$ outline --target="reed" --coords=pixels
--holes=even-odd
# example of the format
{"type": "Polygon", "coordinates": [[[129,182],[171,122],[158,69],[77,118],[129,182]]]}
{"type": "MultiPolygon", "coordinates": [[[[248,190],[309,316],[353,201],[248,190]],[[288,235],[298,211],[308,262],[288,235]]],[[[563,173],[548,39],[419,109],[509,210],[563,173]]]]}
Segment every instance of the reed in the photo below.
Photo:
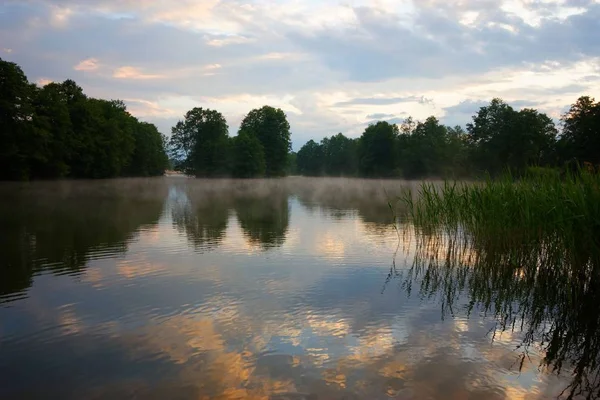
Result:
{"type": "Polygon", "coordinates": [[[590,399],[600,397],[600,176],[584,171],[560,177],[555,174],[531,174],[517,179],[507,173],[503,178],[474,183],[446,182],[442,184],[423,183],[416,193],[407,192],[402,196],[417,235],[417,250],[414,262],[408,273],[407,286],[418,280],[423,294],[442,293],[442,309],[454,314],[454,304],[465,294],[469,299],[469,313],[474,307],[496,318],[499,330],[519,330],[523,332],[521,367],[530,345],[537,343],[544,349],[543,365],[558,373],[567,368],[572,373],[572,381],[565,391],[568,400],[580,396],[590,399]]]}
{"type": "Polygon", "coordinates": [[[532,242],[537,243],[559,242],[569,248],[579,248],[584,247],[591,251],[600,250],[600,175],[580,171],[566,176],[531,174],[515,180],[509,173],[498,179],[488,179],[482,182],[472,183],[463,183],[446,181],[442,184],[423,182],[415,195],[409,191],[405,192],[402,199],[408,207],[409,216],[417,229],[428,233],[439,232],[464,234],[479,240],[492,240],[500,246],[525,245],[532,242]]]}

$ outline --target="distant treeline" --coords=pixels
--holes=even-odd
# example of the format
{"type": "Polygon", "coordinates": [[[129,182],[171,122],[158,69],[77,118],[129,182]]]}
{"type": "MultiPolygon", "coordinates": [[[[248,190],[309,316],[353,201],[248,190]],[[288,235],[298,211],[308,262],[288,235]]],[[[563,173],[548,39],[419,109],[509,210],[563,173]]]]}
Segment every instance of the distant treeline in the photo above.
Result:
{"type": "Polygon", "coordinates": [[[64,178],[106,178],[124,176],[147,176],[162,175],[168,164],[165,139],[153,124],[141,122],[128,113],[123,102],[118,100],[104,100],[87,97],[74,81],[68,80],[62,83],[50,83],[41,88],[30,82],[17,64],[0,60],[0,180],[18,180],[64,178]]]}
{"type": "Polygon", "coordinates": [[[507,169],[519,173],[530,167],[563,167],[567,165],[600,164],[600,103],[589,97],[580,97],[562,117],[560,134],[552,119],[543,113],[527,108],[517,111],[498,98],[480,109],[465,128],[444,126],[433,116],[419,122],[408,117],[400,126],[383,121],[369,125],[358,139],[351,139],[340,133],[318,143],[310,139],[297,153],[291,152],[290,126],[283,110],[267,106],[250,111],[242,121],[237,137],[229,137],[227,121],[219,111],[202,108],[191,109],[173,129],[169,143],[154,125],[139,121],[128,113],[123,101],[88,98],[75,82],[51,83],[41,88],[29,82],[21,69],[16,64],[0,60],[0,179],[103,178],[122,176],[144,176],[161,175],[169,163],[168,154],[174,167],[190,175],[209,177],[270,177],[297,174],[316,176],[402,177],[407,178],[476,176],[485,173],[497,174],[507,169]]]}
{"type": "Polygon", "coordinates": [[[597,166],[600,162],[600,103],[589,97],[580,97],[561,118],[561,130],[560,134],[552,119],[545,114],[529,108],[517,111],[499,99],[495,99],[487,106],[481,108],[467,125],[466,132],[461,126],[451,127],[443,126],[433,115],[421,123],[408,118],[400,126],[386,122],[378,122],[367,127],[359,139],[351,139],[340,133],[317,143],[311,140],[298,151],[296,159],[298,173],[311,176],[328,175],[333,176],[399,177],[410,178],[433,177],[456,177],[477,176],[483,173],[498,174],[509,169],[515,173],[520,173],[531,167],[560,167],[582,165],[588,163],[597,166]]]}

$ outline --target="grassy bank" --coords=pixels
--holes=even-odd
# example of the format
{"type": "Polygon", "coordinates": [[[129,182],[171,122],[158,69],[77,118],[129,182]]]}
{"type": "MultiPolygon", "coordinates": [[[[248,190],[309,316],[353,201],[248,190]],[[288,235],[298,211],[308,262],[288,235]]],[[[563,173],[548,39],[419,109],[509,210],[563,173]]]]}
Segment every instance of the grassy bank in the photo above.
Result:
{"type": "Polygon", "coordinates": [[[423,182],[416,193],[406,192],[402,199],[408,205],[409,215],[417,228],[431,233],[435,231],[460,232],[482,240],[491,239],[499,245],[511,245],[526,244],[532,241],[548,243],[559,242],[568,247],[586,247],[590,250],[598,250],[600,237],[600,175],[582,172],[565,176],[553,175],[529,175],[519,179],[506,175],[499,179],[488,179],[482,182],[468,183],[447,182],[440,184],[423,182]]]}

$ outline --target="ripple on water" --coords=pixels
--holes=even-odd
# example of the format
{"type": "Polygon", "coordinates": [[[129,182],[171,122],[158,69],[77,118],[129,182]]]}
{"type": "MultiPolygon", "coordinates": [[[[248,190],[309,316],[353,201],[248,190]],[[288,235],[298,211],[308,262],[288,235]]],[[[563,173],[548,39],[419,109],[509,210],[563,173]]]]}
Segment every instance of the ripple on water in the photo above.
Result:
{"type": "Polygon", "coordinates": [[[95,209],[92,195],[63,202],[47,199],[52,206],[37,209],[36,219],[21,215],[10,234],[21,241],[20,232],[28,232],[25,245],[0,248],[15,269],[2,283],[0,320],[0,398],[98,398],[341,399],[435,399],[458,398],[480,399],[523,398],[527,392],[538,400],[562,386],[536,370],[540,355],[531,353],[532,360],[519,376],[513,367],[519,335],[505,332],[492,342],[488,333],[494,321],[475,312],[468,318],[459,312],[468,299],[460,297],[452,313],[439,311],[445,293],[419,292],[421,280],[407,281],[414,256],[414,246],[394,231],[387,202],[375,205],[386,196],[373,196],[383,183],[361,180],[352,189],[335,181],[316,187],[301,179],[244,182],[177,180],[135,182],[137,191],[144,191],[143,200],[120,181],[116,192],[105,190],[111,181],[104,182],[102,200],[95,209]]]}

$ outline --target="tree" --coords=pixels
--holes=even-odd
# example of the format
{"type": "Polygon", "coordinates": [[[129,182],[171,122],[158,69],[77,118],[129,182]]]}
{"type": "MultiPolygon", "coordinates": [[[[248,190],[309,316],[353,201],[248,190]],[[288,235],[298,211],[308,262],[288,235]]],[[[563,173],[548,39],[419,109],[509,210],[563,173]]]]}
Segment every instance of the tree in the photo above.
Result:
{"type": "Polygon", "coordinates": [[[467,132],[462,127],[458,125],[454,127],[447,127],[448,141],[448,146],[447,150],[448,156],[448,167],[447,174],[456,177],[460,177],[468,175],[470,167],[470,158],[469,160],[470,150],[467,132]]]}
{"type": "Polygon", "coordinates": [[[88,154],[92,162],[86,174],[93,178],[108,178],[120,176],[125,172],[134,150],[135,142],[133,131],[134,120],[126,110],[125,104],[121,101],[116,100],[88,99],[86,106],[88,111],[92,117],[93,122],[89,127],[92,136],[88,141],[90,146],[88,154]]]}
{"type": "Polygon", "coordinates": [[[340,133],[329,138],[326,138],[321,141],[325,159],[324,165],[325,173],[331,176],[351,176],[356,174],[358,166],[356,142],[340,133]]]}
{"type": "Polygon", "coordinates": [[[516,137],[516,147],[523,149],[519,152],[512,153],[514,158],[508,161],[509,166],[514,166],[517,168],[528,165],[541,165],[546,164],[555,145],[558,133],[553,120],[544,113],[541,113],[534,109],[526,108],[518,112],[517,125],[514,130],[520,134],[516,137]]]}
{"type": "Polygon", "coordinates": [[[35,129],[46,133],[46,143],[44,156],[37,159],[32,166],[32,176],[42,178],[65,177],[70,173],[69,160],[72,156],[73,148],[72,140],[73,129],[66,97],[62,91],[60,85],[55,83],[50,83],[42,88],[34,90],[33,103],[35,111],[33,122],[35,129]]]}
{"type": "Polygon", "coordinates": [[[448,145],[448,131],[446,127],[440,124],[436,117],[430,116],[423,122],[419,122],[413,125],[412,119],[408,119],[402,126],[402,133],[400,139],[400,165],[405,176],[409,177],[440,176],[445,175],[445,170],[449,162],[448,145]]]}
{"type": "Polygon", "coordinates": [[[265,172],[265,159],[263,147],[259,140],[254,136],[246,132],[241,132],[233,139],[233,176],[241,178],[250,178],[263,176],[265,172]]]}
{"type": "Polygon", "coordinates": [[[292,151],[288,154],[288,162],[287,166],[286,175],[295,175],[298,173],[297,162],[297,153],[292,151]]]}
{"type": "Polygon", "coordinates": [[[276,109],[269,106],[263,106],[262,108],[252,110],[246,115],[241,124],[239,131],[256,137],[263,146],[264,152],[267,176],[281,176],[285,175],[288,159],[288,152],[291,150],[290,127],[285,114],[281,109],[276,109]]]}
{"type": "Polygon", "coordinates": [[[136,176],[155,176],[163,174],[169,162],[165,150],[164,138],[157,129],[155,125],[149,123],[133,121],[133,135],[135,144],[133,153],[127,169],[127,175],[136,176]]]}
{"type": "Polygon", "coordinates": [[[184,172],[198,176],[214,177],[226,174],[228,157],[228,125],[222,114],[214,110],[200,108],[196,107],[186,113],[183,121],[179,121],[172,129],[172,137],[170,143],[173,152],[183,158],[183,168],[184,172]]]}
{"type": "Polygon", "coordinates": [[[298,170],[301,174],[311,176],[319,176],[323,174],[325,158],[324,147],[313,140],[309,140],[298,152],[297,159],[298,170]]]}
{"type": "Polygon", "coordinates": [[[33,109],[31,103],[31,96],[32,88],[22,70],[17,64],[0,60],[0,178],[5,179],[28,179],[30,174],[29,162],[30,154],[28,150],[37,151],[38,144],[30,122],[33,115],[33,109]]]}
{"type": "Polygon", "coordinates": [[[540,163],[544,152],[549,152],[556,135],[556,130],[551,119],[544,114],[540,113],[535,110],[527,109],[518,112],[500,99],[493,99],[489,106],[482,107],[474,117],[472,123],[467,124],[470,141],[473,146],[474,161],[479,167],[492,173],[498,173],[507,167],[517,172],[522,171],[529,165],[540,163]]]}
{"type": "Polygon", "coordinates": [[[369,125],[363,133],[359,140],[358,152],[359,156],[359,164],[360,172],[365,176],[377,177],[392,176],[396,167],[396,147],[399,131],[397,126],[384,121],[382,121],[369,125]]]}
{"type": "Polygon", "coordinates": [[[163,173],[166,164],[165,143],[154,125],[142,123],[128,113],[125,104],[119,100],[107,100],[88,98],[74,81],[68,79],[62,83],[51,83],[41,88],[28,82],[23,72],[16,64],[0,60],[0,179],[25,179],[70,177],[77,178],[106,178],[127,175],[158,175],[163,173]]]}
{"type": "Polygon", "coordinates": [[[563,131],[561,136],[557,145],[560,161],[565,162],[574,161],[580,164],[587,162],[597,165],[600,164],[600,102],[595,102],[594,98],[586,96],[581,96],[562,117],[563,131]]]}

